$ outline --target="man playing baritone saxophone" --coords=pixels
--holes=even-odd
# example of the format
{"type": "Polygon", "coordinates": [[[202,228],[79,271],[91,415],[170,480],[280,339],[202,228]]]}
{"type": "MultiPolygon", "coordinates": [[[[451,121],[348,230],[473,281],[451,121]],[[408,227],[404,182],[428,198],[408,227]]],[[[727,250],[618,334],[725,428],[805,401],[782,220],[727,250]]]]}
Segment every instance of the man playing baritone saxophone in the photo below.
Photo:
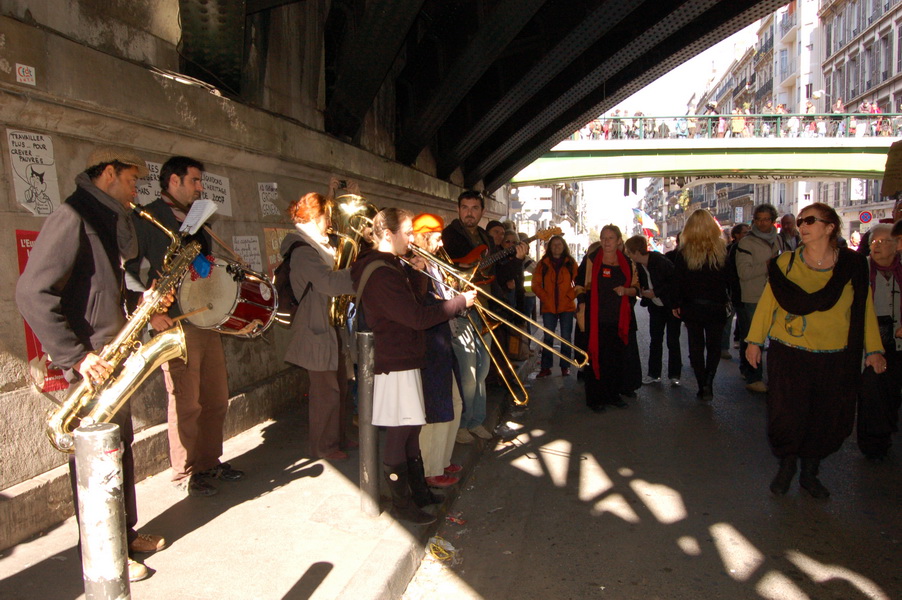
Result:
{"type": "MultiPolygon", "coordinates": [[[[461,371],[461,386],[463,395],[464,409],[457,437],[457,443],[472,443],[473,435],[490,440],[492,436],[483,425],[486,415],[486,390],[485,381],[490,369],[489,349],[479,341],[477,334],[466,317],[458,317],[450,322],[454,333],[453,346],[461,371]]],[[[487,232],[479,226],[485,208],[483,195],[474,191],[465,191],[458,196],[459,217],[442,231],[442,242],[451,259],[460,259],[480,245],[485,245],[490,252],[497,250],[487,232]]],[[[517,246],[516,257],[522,260],[528,250],[528,246],[522,243],[517,246]]]]}
{"type": "MultiPolygon", "coordinates": [[[[239,481],[245,474],[219,461],[223,451],[223,430],[229,398],[225,357],[220,334],[211,329],[201,329],[183,321],[188,360],[174,359],[162,365],[168,397],[168,433],[173,480],[177,487],[192,496],[211,496],[219,491],[208,480],[239,481]]],[[[200,197],[203,189],[202,178],[204,167],[202,163],[192,158],[177,156],[169,159],[162,165],[159,176],[161,197],[144,208],[170,231],[177,232],[192,203],[200,197]]],[[[149,263],[148,281],[163,269],[163,263],[170,241],[164,232],[146,220],[133,215],[138,241],[138,256],[127,263],[130,284],[146,287],[146,282],[139,282],[142,259],[149,263]]],[[[173,327],[173,319],[182,314],[176,301],[166,313],[153,315],[150,325],[157,333],[173,327]]],[[[208,233],[202,230],[186,238],[185,242],[198,241],[201,246],[201,255],[205,257],[211,253],[211,239],[208,233]]]]}
{"type": "MultiPolygon", "coordinates": [[[[55,365],[63,369],[68,381],[75,382],[82,378],[99,381],[111,372],[111,366],[98,355],[106,343],[113,340],[126,323],[123,293],[123,261],[137,255],[137,240],[129,213],[130,204],[136,196],[136,180],[148,174],[145,162],[127,150],[112,148],[98,148],[89,157],[86,170],[76,177],[76,190],[63,205],[46,219],[16,288],[16,301],[22,315],[35,333],[55,365]]],[[[137,533],[134,528],[137,523],[137,514],[132,446],[133,436],[130,407],[127,402],[110,421],[120,427],[124,450],[122,460],[130,581],[137,581],[148,576],[147,567],[131,558],[132,554],[153,552],[165,548],[166,542],[161,536],[137,533]]],[[[73,494],[77,492],[74,455],[70,455],[69,463],[73,494]]]]}

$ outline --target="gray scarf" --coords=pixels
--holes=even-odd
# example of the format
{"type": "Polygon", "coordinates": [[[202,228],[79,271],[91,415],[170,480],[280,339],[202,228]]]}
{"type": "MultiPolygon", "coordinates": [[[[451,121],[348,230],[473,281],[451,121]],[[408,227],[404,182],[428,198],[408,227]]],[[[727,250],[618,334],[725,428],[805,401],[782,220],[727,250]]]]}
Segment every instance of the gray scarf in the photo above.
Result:
{"type": "Polygon", "coordinates": [[[97,201],[117,214],[117,242],[120,254],[123,260],[129,260],[136,257],[138,253],[138,245],[136,231],[130,215],[131,211],[123,206],[121,202],[113,198],[95,185],[86,173],[82,172],[75,178],[76,185],[91,194],[97,201]]]}
{"type": "Polygon", "coordinates": [[[768,243],[772,247],[778,244],[777,235],[778,237],[778,232],[776,227],[772,227],[771,231],[768,233],[762,233],[758,228],[753,225],[750,230],[750,234],[768,243]]]}

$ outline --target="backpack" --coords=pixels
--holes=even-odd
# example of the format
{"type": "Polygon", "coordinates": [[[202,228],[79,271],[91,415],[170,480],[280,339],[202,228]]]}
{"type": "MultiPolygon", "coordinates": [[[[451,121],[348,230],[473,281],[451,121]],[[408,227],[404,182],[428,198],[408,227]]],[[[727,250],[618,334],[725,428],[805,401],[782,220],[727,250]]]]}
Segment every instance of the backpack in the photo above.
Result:
{"type": "Polygon", "coordinates": [[[302,239],[293,243],[284,254],[282,262],[278,265],[274,271],[273,283],[278,299],[278,309],[274,321],[284,326],[290,326],[296,313],[298,307],[311,288],[313,283],[308,282],[300,299],[295,297],[290,280],[290,256],[294,249],[301,245],[310,245],[302,239]]]}

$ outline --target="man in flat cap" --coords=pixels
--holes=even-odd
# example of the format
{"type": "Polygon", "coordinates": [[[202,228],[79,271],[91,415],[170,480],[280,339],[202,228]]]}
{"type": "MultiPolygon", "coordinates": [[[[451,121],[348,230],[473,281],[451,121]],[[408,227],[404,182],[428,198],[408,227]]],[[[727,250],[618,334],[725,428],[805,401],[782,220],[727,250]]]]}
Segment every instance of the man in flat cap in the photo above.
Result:
{"type": "MultiPolygon", "coordinates": [[[[17,283],[16,301],[20,311],[57,367],[62,368],[68,381],[75,382],[81,379],[101,380],[110,372],[111,366],[97,354],[116,336],[126,323],[123,292],[123,262],[136,255],[138,246],[134,227],[129,215],[130,203],[135,199],[137,180],[147,174],[146,163],[129,150],[106,147],[95,150],[88,159],[85,171],[76,176],[76,190],[45,222],[31,251],[27,265],[17,283]]],[[[122,457],[127,536],[129,552],[129,580],[136,581],[148,576],[147,567],[131,558],[132,554],[153,552],[164,548],[166,543],[162,536],[136,533],[137,515],[133,456],[131,448],[133,437],[130,408],[127,402],[110,421],[120,426],[124,450],[122,457]]],[[[74,495],[76,491],[74,456],[69,456],[70,475],[74,495]]]]}

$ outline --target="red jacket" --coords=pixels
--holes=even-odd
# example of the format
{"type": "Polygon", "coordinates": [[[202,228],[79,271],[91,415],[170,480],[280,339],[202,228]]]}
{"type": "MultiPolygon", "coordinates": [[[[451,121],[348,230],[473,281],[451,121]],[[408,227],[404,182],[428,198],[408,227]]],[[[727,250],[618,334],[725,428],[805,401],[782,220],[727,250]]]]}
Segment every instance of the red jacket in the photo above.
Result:
{"type": "Polygon", "coordinates": [[[576,262],[571,258],[566,258],[559,270],[555,270],[549,257],[544,257],[537,266],[532,276],[532,290],[541,302],[541,312],[557,314],[576,311],[574,280],[578,269],[576,262]]]}

